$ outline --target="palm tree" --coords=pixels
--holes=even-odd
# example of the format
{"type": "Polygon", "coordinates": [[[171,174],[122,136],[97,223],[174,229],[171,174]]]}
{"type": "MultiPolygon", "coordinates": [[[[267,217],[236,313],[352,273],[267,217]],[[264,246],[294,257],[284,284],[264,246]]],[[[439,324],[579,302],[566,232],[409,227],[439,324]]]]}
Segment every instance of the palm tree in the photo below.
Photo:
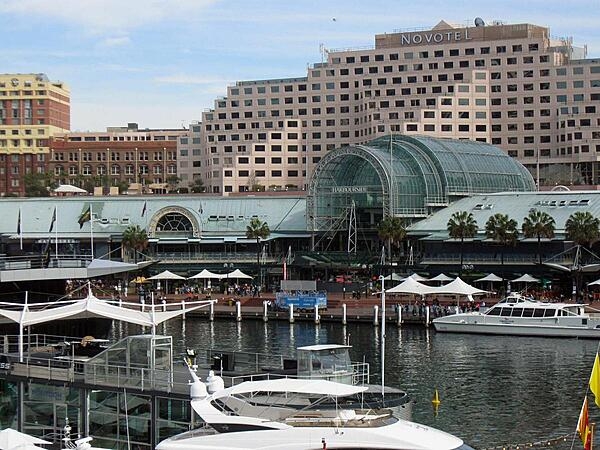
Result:
{"type": "Polygon", "coordinates": [[[600,238],[600,219],[595,217],[589,212],[577,212],[570,215],[565,224],[565,228],[567,239],[572,240],[575,244],[589,247],[600,238]]]}
{"type": "Polygon", "coordinates": [[[387,242],[388,252],[388,256],[391,264],[392,258],[392,246],[397,246],[406,239],[406,229],[404,225],[404,222],[401,218],[392,216],[386,216],[379,224],[377,229],[379,238],[387,242]]]}
{"type": "Polygon", "coordinates": [[[125,249],[133,250],[134,258],[134,262],[137,263],[137,253],[142,251],[147,248],[148,244],[148,237],[145,229],[141,229],[139,225],[131,225],[123,232],[122,245],[125,249]]]}
{"type": "Polygon", "coordinates": [[[270,231],[269,227],[267,223],[262,221],[258,218],[253,218],[247,226],[246,231],[246,237],[249,239],[256,239],[257,245],[257,263],[259,278],[259,285],[262,285],[262,275],[260,265],[260,257],[261,249],[260,240],[265,239],[270,235],[270,231]]]}
{"type": "Polygon", "coordinates": [[[458,211],[453,213],[447,224],[447,228],[449,235],[452,239],[461,239],[460,254],[460,260],[459,277],[461,273],[463,265],[463,246],[465,238],[473,238],[477,233],[478,229],[478,225],[472,214],[465,211],[458,211]]]}
{"type": "Polygon", "coordinates": [[[541,238],[551,239],[554,237],[555,225],[555,221],[548,213],[533,209],[523,221],[522,228],[523,235],[527,238],[537,237],[537,253],[538,251],[539,264],[542,264],[541,245],[541,238]]]}
{"type": "Polygon", "coordinates": [[[515,246],[518,236],[517,222],[513,219],[509,219],[508,215],[499,213],[497,213],[489,218],[485,226],[486,237],[496,242],[501,245],[501,262],[503,277],[504,279],[504,251],[507,246],[515,246]]]}

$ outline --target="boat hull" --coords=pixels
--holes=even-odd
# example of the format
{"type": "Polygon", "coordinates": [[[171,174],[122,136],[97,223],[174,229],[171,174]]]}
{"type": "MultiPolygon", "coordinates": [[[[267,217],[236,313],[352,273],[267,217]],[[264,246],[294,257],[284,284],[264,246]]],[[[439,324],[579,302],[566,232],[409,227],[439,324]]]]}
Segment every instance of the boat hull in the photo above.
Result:
{"type": "Polygon", "coordinates": [[[497,335],[528,336],[537,337],[572,338],[600,339],[600,328],[600,321],[595,321],[587,326],[561,325],[557,323],[553,323],[555,319],[551,319],[546,322],[542,321],[534,324],[529,323],[509,322],[503,322],[493,323],[477,321],[461,320],[454,321],[436,319],[433,323],[436,332],[463,333],[497,335]]]}

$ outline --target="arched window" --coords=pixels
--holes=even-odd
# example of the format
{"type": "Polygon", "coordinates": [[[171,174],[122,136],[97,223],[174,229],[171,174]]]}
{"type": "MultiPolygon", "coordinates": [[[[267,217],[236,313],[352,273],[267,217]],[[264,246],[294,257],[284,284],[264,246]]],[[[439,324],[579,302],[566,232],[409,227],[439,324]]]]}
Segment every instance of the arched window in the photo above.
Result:
{"type": "Polygon", "coordinates": [[[189,219],[180,213],[175,212],[171,212],[162,216],[158,221],[156,227],[156,234],[179,234],[192,236],[193,232],[193,226],[189,219]]]}

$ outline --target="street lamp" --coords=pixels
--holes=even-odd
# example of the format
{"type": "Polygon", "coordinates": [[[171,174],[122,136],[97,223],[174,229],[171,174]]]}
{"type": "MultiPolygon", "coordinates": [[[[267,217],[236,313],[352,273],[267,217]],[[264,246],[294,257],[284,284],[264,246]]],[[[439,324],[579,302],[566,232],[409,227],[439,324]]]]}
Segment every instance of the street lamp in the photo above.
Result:
{"type": "Polygon", "coordinates": [[[229,294],[229,284],[228,279],[229,273],[231,268],[233,268],[233,263],[227,263],[227,262],[223,264],[223,266],[226,272],[225,293],[225,294],[229,294]]]}

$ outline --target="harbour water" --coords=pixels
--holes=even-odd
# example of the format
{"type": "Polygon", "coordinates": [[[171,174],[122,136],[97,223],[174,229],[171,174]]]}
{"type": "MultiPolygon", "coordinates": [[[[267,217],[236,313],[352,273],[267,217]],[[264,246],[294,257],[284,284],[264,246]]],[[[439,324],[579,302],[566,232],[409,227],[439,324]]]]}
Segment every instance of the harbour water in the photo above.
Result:
{"type": "MultiPolygon", "coordinates": [[[[415,400],[413,415],[415,421],[436,427],[461,437],[476,449],[511,446],[547,441],[571,433],[575,428],[598,344],[593,340],[500,337],[436,333],[432,328],[388,326],[386,336],[386,384],[407,390],[415,400]],[[436,388],[440,393],[441,405],[436,416],[430,401],[436,388]]],[[[294,355],[296,347],[318,343],[342,343],[349,338],[352,360],[370,362],[373,383],[380,380],[380,330],[368,324],[352,324],[345,327],[338,324],[324,323],[319,326],[309,323],[245,321],[209,321],[189,318],[185,321],[176,320],[162,327],[159,332],[174,336],[175,352],[182,352],[187,348],[206,348],[294,355]]],[[[600,409],[594,405],[592,395],[590,405],[590,418],[592,422],[600,420],[600,409]]],[[[569,449],[571,445],[570,437],[565,443],[555,444],[550,448],[569,449]]],[[[113,330],[115,336],[133,331],[121,327],[113,330]]],[[[581,448],[581,442],[576,440],[574,448],[581,448]]]]}

